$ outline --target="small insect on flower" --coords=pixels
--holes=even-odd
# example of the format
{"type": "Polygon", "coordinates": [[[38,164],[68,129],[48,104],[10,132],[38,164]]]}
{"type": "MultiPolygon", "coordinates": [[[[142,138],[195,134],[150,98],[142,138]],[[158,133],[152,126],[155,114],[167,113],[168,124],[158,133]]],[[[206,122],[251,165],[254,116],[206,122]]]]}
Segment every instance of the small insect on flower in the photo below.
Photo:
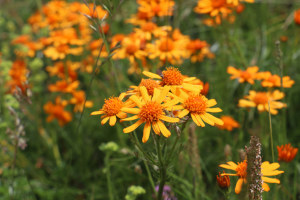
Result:
{"type": "Polygon", "coordinates": [[[126,118],[127,116],[127,114],[121,110],[123,107],[128,105],[128,102],[125,102],[125,103],[122,101],[123,99],[126,95],[125,93],[120,93],[122,94],[118,97],[110,97],[110,98],[105,100],[105,102],[103,106],[99,111],[95,111],[90,114],[91,115],[104,115],[100,117],[102,118],[101,124],[104,125],[109,119],[109,124],[110,126],[114,126],[116,124],[117,118],[117,117],[121,119],[126,118]]]}
{"type": "MultiPolygon", "coordinates": [[[[221,173],[221,172],[218,173],[220,174],[216,176],[217,182],[220,188],[223,189],[228,189],[230,185],[230,179],[228,175],[226,175],[222,176],[221,173]]],[[[225,173],[223,170],[223,174],[225,173]]]]}
{"type": "Polygon", "coordinates": [[[295,148],[290,145],[292,144],[284,144],[286,145],[277,146],[278,154],[278,161],[291,162],[295,157],[298,151],[298,148],[295,148]]]}

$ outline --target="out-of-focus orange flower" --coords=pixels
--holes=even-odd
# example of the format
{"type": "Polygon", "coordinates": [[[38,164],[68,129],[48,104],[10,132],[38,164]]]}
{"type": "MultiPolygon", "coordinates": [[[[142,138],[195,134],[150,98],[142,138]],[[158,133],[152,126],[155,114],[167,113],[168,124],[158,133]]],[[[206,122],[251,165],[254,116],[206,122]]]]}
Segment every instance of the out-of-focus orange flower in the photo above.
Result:
{"type": "Polygon", "coordinates": [[[18,89],[23,93],[21,94],[26,95],[27,92],[26,91],[29,87],[27,79],[28,73],[29,75],[29,70],[27,69],[26,64],[24,60],[15,60],[13,64],[10,70],[9,69],[9,74],[11,78],[6,84],[9,89],[9,93],[15,93],[19,90],[18,89]]]}
{"type": "Polygon", "coordinates": [[[61,61],[54,63],[54,66],[50,66],[46,67],[46,70],[49,72],[50,76],[57,76],[62,79],[66,79],[67,77],[71,79],[71,81],[75,81],[77,78],[77,74],[76,69],[77,71],[80,67],[80,63],[76,63],[74,62],[68,61],[65,63],[61,61]]]}
{"type": "Polygon", "coordinates": [[[233,75],[229,78],[232,79],[238,79],[240,83],[247,82],[251,84],[254,84],[254,80],[256,79],[256,75],[259,69],[257,66],[253,66],[249,67],[244,71],[240,69],[237,69],[232,66],[228,66],[227,71],[227,73],[233,75]]]}
{"type": "MultiPolygon", "coordinates": [[[[262,80],[261,85],[264,87],[281,87],[281,80],[280,76],[271,74],[271,72],[267,72],[269,71],[265,72],[261,72],[257,73],[257,78],[258,80],[262,80]]],[[[291,88],[292,86],[295,82],[294,80],[291,80],[289,76],[284,76],[282,79],[282,86],[286,88],[291,88]]]]}
{"type": "Polygon", "coordinates": [[[231,131],[235,128],[238,128],[240,126],[239,123],[230,116],[222,116],[221,119],[224,123],[223,125],[217,125],[218,128],[222,130],[226,130],[231,131]]]}
{"type": "Polygon", "coordinates": [[[91,50],[92,54],[94,57],[98,57],[98,54],[99,56],[104,58],[108,56],[108,53],[102,39],[101,38],[90,42],[89,49],[91,50]],[[99,55],[100,48],[101,49],[101,53],[99,55]],[[101,48],[102,47],[102,50],[101,48]]]}
{"type": "Polygon", "coordinates": [[[93,106],[93,102],[92,101],[88,101],[88,99],[86,102],[86,97],[85,92],[81,90],[82,91],[74,91],[72,94],[73,97],[69,100],[70,104],[74,104],[75,105],[74,110],[74,112],[82,112],[84,107],[87,107],[88,108],[93,106]]]}
{"type": "Polygon", "coordinates": [[[152,13],[150,13],[143,11],[139,10],[137,13],[137,14],[132,15],[130,19],[125,20],[126,23],[130,23],[134,25],[141,25],[148,22],[152,19],[153,16],[152,13]]]}
{"type": "Polygon", "coordinates": [[[214,58],[214,54],[210,52],[209,46],[206,41],[202,41],[198,39],[194,40],[191,40],[187,43],[186,48],[190,53],[190,58],[192,62],[202,62],[204,59],[206,57],[212,59],[210,58],[214,58]]]}
{"type": "Polygon", "coordinates": [[[61,80],[59,81],[58,81],[54,84],[50,84],[48,87],[49,91],[53,92],[57,92],[70,93],[74,92],[79,85],[79,81],[70,82],[70,81],[65,80],[61,80]]]}
{"type": "Polygon", "coordinates": [[[52,102],[48,102],[48,103],[44,105],[44,111],[49,115],[46,120],[48,121],[46,122],[50,122],[57,118],[58,121],[60,126],[64,126],[64,125],[72,120],[72,116],[70,112],[64,110],[65,106],[67,105],[67,101],[63,100],[59,97],[57,97],[54,105],[52,102]]]}
{"type": "Polygon", "coordinates": [[[278,113],[277,109],[281,109],[287,106],[285,105],[287,104],[278,101],[276,101],[281,99],[284,97],[284,93],[283,93],[278,90],[276,90],[272,92],[258,92],[251,90],[249,91],[249,95],[244,97],[246,99],[243,99],[239,100],[239,107],[257,107],[257,109],[261,112],[266,111],[270,111],[271,114],[275,115],[278,113]],[[270,108],[269,110],[269,106],[270,104],[270,108]]]}
{"type": "Polygon", "coordinates": [[[157,17],[169,16],[173,15],[173,8],[175,4],[176,3],[172,0],[138,0],[139,7],[139,11],[146,13],[149,13],[150,16],[159,16],[157,17]]]}
{"type": "Polygon", "coordinates": [[[37,42],[33,42],[30,37],[29,35],[23,35],[19,36],[12,41],[12,44],[16,45],[17,44],[22,45],[27,49],[24,51],[20,50],[19,48],[15,49],[15,53],[19,56],[27,56],[31,57],[35,56],[35,52],[38,50],[40,50],[43,46],[41,43],[37,42]]]}
{"type": "Polygon", "coordinates": [[[238,4],[238,6],[236,8],[236,12],[239,14],[243,12],[245,8],[245,5],[243,4],[238,4]]]}
{"type": "Polygon", "coordinates": [[[294,16],[294,20],[296,24],[300,25],[300,9],[299,9],[295,11],[294,16]]]}
{"type": "Polygon", "coordinates": [[[96,6],[92,3],[91,3],[87,5],[82,5],[81,8],[81,12],[88,16],[92,17],[93,18],[101,19],[101,20],[105,19],[106,16],[107,18],[108,12],[104,10],[100,5],[96,6]]]}
{"type": "Polygon", "coordinates": [[[52,60],[63,59],[67,56],[65,55],[78,55],[82,53],[83,49],[82,47],[72,48],[70,48],[70,46],[66,44],[61,44],[57,46],[50,46],[44,50],[44,52],[45,56],[51,58],[52,60]]]}
{"type": "Polygon", "coordinates": [[[284,35],[280,36],[280,41],[283,42],[287,42],[288,41],[288,37],[284,35]]]}
{"type": "Polygon", "coordinates": [[[295,157],[298,151],[298,148],[295,148],[290,145],[292,144],[284,144],[286,145],[277,146],[278,154],[278,161],[291,162],[295,157]]]}
{"type": "MultiPolygon", "coordinates": [[[[221,176],[221,174],[219,171],[219,175],[216,176],[217,182],[220,188],[223,189],[228,189],[230,186],[230,179],[228,175],[221,176]]],[[[225,173],[223,170],[223,174],[225,173]]]]}

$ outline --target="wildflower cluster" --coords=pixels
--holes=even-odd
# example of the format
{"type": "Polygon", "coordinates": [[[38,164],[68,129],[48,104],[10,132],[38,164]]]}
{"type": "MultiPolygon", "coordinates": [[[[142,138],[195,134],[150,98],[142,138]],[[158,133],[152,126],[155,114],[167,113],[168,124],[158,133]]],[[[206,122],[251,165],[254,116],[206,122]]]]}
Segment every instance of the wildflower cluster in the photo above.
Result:
{"type": "Polygon", "coordinates": [[[92,112],[91,115],[102,115],[101,118],[103,118],[101,123],[104,124],[108,121],[111,126],[115,125],[117,118],[121,119],[120,122],[137,120],[136,122],[128,127],[123,129],[123,133],[129,133],[138,128],[141,124],[145,124],[143,131],[143,143],[147,142],[152,128],[155,134],[159,135],[161,134],[166,137],[170,137],[171,133],[169,129],[167,128],[166,123],[185,123],[190,117],[198,126],[205,127],[205,123],[206,123],[212,126],[217,125],[223,125],[223,121],[210,114],[223,111],[220,108],[214,107],[217,103],[215,99],[206,99],[208,98],[200,93],[204,86],[198,84],[202,82],[195,77],[189,77],[182,75],[180,71],[177,68],[169,67],[162,71],[162,75],[155,74],[148,71],[144,71],[143,74],[151,79],[143,79],[138,86],[131,86],[132,89],[122,94],[118,97],[112,97],[105,101],[105,102],[101,110],[92,112]],[[132,114],[133,116],[128,117],[127,114],[132,114]],[[126,96],[127,100],[123,100],[126,96]]]}
{"type": "Polygon", "coordinates": [[[234,22],[235,21],[235,17],[236,16],[232,15],[234,11],[238,13],[240,13],[244,10],[244,6],[242,2],[254,3],[254,0],[198,0],[198,4],[197,5],[194,9],[195,12],[201,14],[206,14],[210,16],[211,17],[204,20],[204,24],[208,25],[209,26],[213,26],[218,25],[222,23],[222,20],[226,20],[230,22],[234,22]]]}
{"type": "MultiPolygon", "coordinates": [[[[259,72],[259,68],[257,66],[253,66],[249,67],[245,70],[237,69],[232,66],[227,67],[227,72],[231,75],[230,79],[237,79],[240,83],[249,82],[252,86],[255,82],[255,80],[261,81],[261,86],[263,87],[274,88],[279,87],[290,88],[295,82],[288,76],[281,77],[268,71],[264,72],[259,72]]],[[[244,99],[239,100],[239,107],[256,107],[260,112],[267,111],[274,115],[278,113],[277,109],[281,109],[287,106],[286,104],[278,101],[284,98],[285,94],[277,89],[273,90],[269,90],[268,92],[250,90],[249,95],[244,97],[244,99]]]]}

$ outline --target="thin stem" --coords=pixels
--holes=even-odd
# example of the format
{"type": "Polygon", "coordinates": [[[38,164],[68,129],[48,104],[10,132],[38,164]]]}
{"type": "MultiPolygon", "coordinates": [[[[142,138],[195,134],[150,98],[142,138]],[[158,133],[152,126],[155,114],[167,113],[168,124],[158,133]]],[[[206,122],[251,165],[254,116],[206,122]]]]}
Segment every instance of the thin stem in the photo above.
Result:
{"type": "Polygon", "coordinates": [[[148,178],[154,193],[157,195],[157,191],[155,189],[155,185],[150,171],[148,163],[144,160],[145,161],[143,161],[147,172],[148,178]]]}
{"type": "Polygon", "coordinates": [[[272,127],[271,115],[270,110],[270,101],[268,101],[268,105],[269,115],[269,119],[270,133],[271,146],[272,158],[273,164],[274,162],[274,155],[273,142],[272,127]]]}
{"type": "Polygon", "coordinates": [[[163,189],[166,181],[166,168],[165,168],[162,156],[162,154],[160,146],[160,141],[157,137],[152,134],[153,135],[157,152],[159,163],[160,167],[159,165],[160,173],[160,181],[158,194],[158,198],[156,199],[161,200],[162,200],[163,189]]]}
{"type": "Polygon", "coordinates": [[[106,174],[108,188],[109,200],[113,200],[114,199],[113,195],[112,184],[111,177],[110,168],[110,164],[109,160],[110,155],[108,152],[105,156],[105,160],[106,174]]]}
{"type": "Polygon", "coordinates": [[[153,159],[145,152],[141,146],[137,137],[134,131],[133,133],[134,137],[132,138],[134,138],[134,142],[136,146],[142,153],[147,160],[153,163],[155,163],[153,159]]]}

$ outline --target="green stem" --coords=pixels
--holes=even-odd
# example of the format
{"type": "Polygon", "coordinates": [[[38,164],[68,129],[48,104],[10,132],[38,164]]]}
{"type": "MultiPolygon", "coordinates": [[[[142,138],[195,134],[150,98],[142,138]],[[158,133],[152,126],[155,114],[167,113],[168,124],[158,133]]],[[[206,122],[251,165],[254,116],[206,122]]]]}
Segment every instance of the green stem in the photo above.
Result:
{"type": "Polygon", "coordinates": [[[160,141],[157,137],[152,134],[155,139],[154,139],[158,157],[159,163],[160,167],[159,165],[160,175],[160,181],[158,194],[158,198],[156,199],[161,200],[162,200],[163,189],[166,181],[166,169],[163,161],[162,154],[160,146],[160,141]]]}
{"type": "Polygon", "coordinates": [[[110,159],[109,161],[110,154],[108,152],[105,156],[105,161],[106,175],[108,188],[109,200],[113,200],[114,198],[113,199],[112,183],[111,179],[110,166],[110,161],[109,163],[110,159]]]}
{"type": "Polygon", "coordinates": [[[144,160],[145,161],[143,161],[147,172],[148,178],[154,193],[157,195],[157,191],[155,189],[155,185],[150,171],[148,163],[144,160]]]}
{"type": "Polygon", "coordinates": [[[270,102],[268,102],[268,107],[269,113],[268,111],[269,115],[269,119],[270,133],[271,146],[272,158],[273,164],[274,162],[274,155],[273,142],[272,127],[271,115],[270,110],[270,102]]]}
{"type": "Polygon", "coordinates": [[[134,142],[136,146],[141,152],[145,158],[149,161],[153,163],[155,163],[153,159],[145,152],[141,146],[139,141],[137,137],[135,132],[133,132],[134,137],[132,138],[134,138],[134,142]]]}

